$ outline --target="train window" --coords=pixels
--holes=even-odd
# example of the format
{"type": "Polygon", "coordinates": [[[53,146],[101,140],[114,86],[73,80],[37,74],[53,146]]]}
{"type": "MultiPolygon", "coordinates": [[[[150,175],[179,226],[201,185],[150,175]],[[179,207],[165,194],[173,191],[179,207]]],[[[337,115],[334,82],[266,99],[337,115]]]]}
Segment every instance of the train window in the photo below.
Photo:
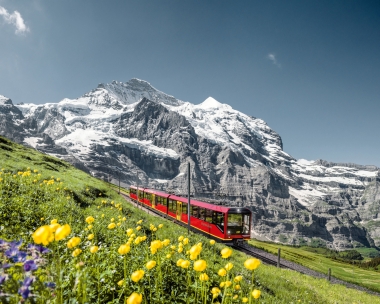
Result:
{"type": "Polygon", "coordinates": [[[138,196],[140,199],[143,198],[143,191],[141,190],[138,191],[138,196]]]}
{"type": "Polygon", "coordinates": [[[199,208],[199,217],[201,220],[205,220],[205,216],[206,210],[205,208],[199,208]]]}
{"type": "Polygon", "coordinates": [[[131,188],[130,191],[130,193],[135,194],[136,194],[136,189],[131,188]]]}
{"type": "Polygon", "coordinates": [[[224,222],[225,214],[220,212],[213,212],[213,216],[212,221],[213,224],[217,225],[218,228],[222,231],[224,231],[224,222]]]}
{"type": "Polygon", "coordinates": [[[246,213],[241,213],[237,214],[228,214],[228,226],[227,233],[230,234],[248,234],[249,232],[249,222],[250,214],[246,213]]]}
{"type": "Polygon", "coordinates": [[[177,201],[169,199],[169,211],[175,213],[176,213],[177,207],[177,201]]]}
{"type": "Polygon", "coordinates": [[[191,214],[192,216],[197,218],[199,217],[198,214],[198,208],[199,210],[198,206],[193,206],[192,204],[191,209],[191,214]]]}
{"type": "Polygon", "coordinates": [[[188,208],[187,204],[183,204],[182,207],[182,212],[183,214],[187,214],[187,206],[188,208]]]}
{"type": "Polygon", "coordinates": [[[210,223],[212,222],[212,218],[213,212],[212,210],[206,209],[205,220],[210,223]]]}

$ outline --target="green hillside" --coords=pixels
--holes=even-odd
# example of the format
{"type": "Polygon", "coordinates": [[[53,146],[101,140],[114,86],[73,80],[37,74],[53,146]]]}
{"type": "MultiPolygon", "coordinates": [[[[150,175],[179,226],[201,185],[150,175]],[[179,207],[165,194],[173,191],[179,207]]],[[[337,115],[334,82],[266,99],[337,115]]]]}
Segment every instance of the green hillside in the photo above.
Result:
{"type": "Polygon", "coordinates": [[[110,185],[92,177],[61,160],[11,142],[0,136],[0,240],[0,255],[2,266],[0,270],[0,302],[5,303],[19,303],[23,298],[26,303],[231,303],[380,303],[378,297],[293,272],[261,264],[254,272],[245,267],[244,263],[249,257],[239,252],[225,250],[226,255],[224,259],[219,252],[227,247],[221,244],[211,244],[208,239],[191,233],[169,221],[151,216],[127,203],[110,185]],[[27,246],[35,242],[42,243],[43,247],[27,246]],[[22,240],[22,244],[8,242],[22,240]]]}

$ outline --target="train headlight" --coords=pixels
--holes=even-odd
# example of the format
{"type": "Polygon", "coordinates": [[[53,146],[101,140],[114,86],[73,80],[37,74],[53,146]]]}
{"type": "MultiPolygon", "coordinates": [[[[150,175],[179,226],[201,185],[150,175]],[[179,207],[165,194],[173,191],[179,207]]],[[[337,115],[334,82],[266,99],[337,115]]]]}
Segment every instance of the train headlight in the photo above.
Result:
{"type": "Polygon", "coordinates": [[[230,236],[231,232],[229,229],[227,232],[230,236]]]}

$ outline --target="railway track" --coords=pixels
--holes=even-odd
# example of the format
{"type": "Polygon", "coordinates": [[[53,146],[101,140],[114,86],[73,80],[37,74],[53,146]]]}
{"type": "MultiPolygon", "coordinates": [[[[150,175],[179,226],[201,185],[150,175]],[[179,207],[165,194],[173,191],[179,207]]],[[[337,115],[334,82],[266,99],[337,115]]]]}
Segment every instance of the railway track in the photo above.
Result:
{"type": "MultiPolygon", "coordinates": [[[[278,256],[266,252],[262,250],[251,246],[245,243],[238,243],[230,245],[234,249],[256,258],[260,259],[263,263],[268,265],[277,266],[278,260],[278,256]]],[[[317,278],[321,279],[327,279],[327,275],[313,270],[298,264],[282,259],[280,261],[280,268],[296,271],[303,274],[317,278]]],[[[380,293],[370,290],[361,286],[357,285],[332,277],[330,283],[345,285],[346,287],[355,289],[369,293],[375,295],[380,296],[380,293]]],[[[159,213],[147,208],[143,204],[138,204],[132,200],[126,194],[120,193],[128,202],[139,208],[140,207],[144,206],[144,211],[152,215],[157,216],[168,219],[160,213],[159,213]]],[[[187,227],[184,223],[176,222],[182,226],[187,227]]],[[[191,230],[195,232],[197,231],[191,230]]]]}

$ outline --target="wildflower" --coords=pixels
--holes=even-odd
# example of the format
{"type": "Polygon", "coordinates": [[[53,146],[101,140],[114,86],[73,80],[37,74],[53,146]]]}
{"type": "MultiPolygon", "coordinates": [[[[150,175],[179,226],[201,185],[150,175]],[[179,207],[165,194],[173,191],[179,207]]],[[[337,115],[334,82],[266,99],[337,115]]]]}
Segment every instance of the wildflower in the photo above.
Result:
{"type": "Polygon", "coordinates": [[[211,290],[212,295],[213,293],[213,298],[215,298],[220,294],[221,290],[217,287],[213,287],[211,290]]]}
{"type": "Polygon", "coordinates": [[[152,241],[151,243],[150,250],[151,248],[151,253],[154,254],[158,251],[157,250],[162,248],[163,246],[162,242],[159,240],[154,240],[156,241],[152,241]]]}
{"type": "Polygon", "coordinates": [[[38,268],[34,261],[35,260],[29,260],[24,263],[23,267],[26,272],[31,271],[33,271],[37,269],[38,268]]]}
{"type": "Polygon", "coordinates": [[[142,301],[142,294],[141,294],[134,292],[129,296],[126,303],[129,304],[140,304],[142,301]]]}
{"type": "Polygon", "coordinates": [[[72,254],[73,257],[75,257],[79,255],[80,253],[81,255],[82,250],[77,248],[77,249],[74,250],[72,254]]]}
{"type": "Polygon", "coordinates": [[[247,297],[243,297],[242,300],[243,303],[247,303],[248,302],[248,298],[247,297]]]}
{"type": "Polygon", "coordinates": [[[215,240],[210,240],[210,245],[214,245],[215,244],[215,240]]]}
{"type": "Polygon", "coordinates": [[[103,219],[105,215],[103,214],[101,216],[103,219]]]}
{"type": "Polygon", "coordinates": [[[59,227],[55,232],[55,240],[57,241],[61,240],[65,238],[71,233],[71,229],[69,225],[67,224],[64,225],[59,227]]]}
{"type": "Polygon", "coordinates": [[[234,265],[233,264],[229,262],[229,264],[228,262],[225,266],[225,269],[228,271],[232,269],[234,265]]]}
{"type": "Polygon", "coordinates": [[[8,279],[8,275],[0,275],[0,285],[1,285],[8,279]]]}
{"type": "Polygon", "coordinates": [[[190,254],[194,256],[198,256],[201,252],[202,251],[202,247],[197,244],[197,245],[192,246],[190,250],[190,254]]]}
{"type": "Polygon", "coordinates": [[[185,260],[182,259],[179,259],[176,264],[176,265],[180,267],[181,263],[185,260]]]}
{"type": "Polygon", "coordinates": [[[124,280],[120,280],[117,284],[118,286],[122,286],[124,284],[124,280]]]}
{"type": "Polygon", "coordinates": [[[171,257],[171,254],[167,254],[166,257],[168,259],[172,258],[171,257]]]}
{"type": "Polygon", "coordinates": [[[128,230],[127,228],[127,236],[131,236],[133,232],[133,229],[129,228],[128,230]]]}
{"type": "Polygon", "coordinates": [[[116,226],[116,224],[112,222],[112,224],[111,222],[108,226],[108,229],[114,229],[116,226]]]}
{"type": "Polygon", "coordinates": [[[114,222],[114,218],[111,218],[111,222],[114,222]]]}
{"type": "Polygon", "coordinates": [[[187,260],[183,260],[180,265],[180,267],[186,269],[190,266],[190,262],[187,260]]]}
{"type": "Polygon", "coordinates": [[[201,273],[199,277],[200,281],[208,281],[209,280],[209,276],[205,273],[201,273]]]}
{"type": "Polygon", "coordinates": [[[46,282],[44,285],[49,288],[54,289],[56,286],[57,285],[53,282],[46,282]]]}
{"type": "Polygon", "coordinates": [[[141,230],[141,226],[137,226],[136,229],[137,231],[141,230]]]}
{"type": "Polygon", "coordinates": [[[128,253],[129,253],[130,249],[130,246],[126,244],[122,245],[121,245],[118,250],[118,253],[122,255],[124,255],[128,253]]]}
{"type": "Polygon", "coordinates": [[[118,222],[117,225],[118,227],[121,226],[121,222],[118,222]]]}
{"type": "Polygon", "coordinates": [[[89,230],[91,230],[93,227],[93,225],[90,225],[86,228],[89,230]]]}
{"type": "Polygon", "coordinates": [[[90,252],[92,253],[96,253],[98,251],[99,247],[97,246],[93,246],[90,248],[90,252]]]}
{"type": "Polygon", "coordinates": [[[59,223],[55,223],[48,226],[50,227],[52,232],[55,232],[61,225],[59,223]]]}
{"type": "Polygon", "coordinates": [[[69,248],[73,248],[75,247],[80,243],[81,239],[78,237],[74,237],[70,239],[67,243],[67,247],[69,248]]]}
{"type": "Polygon", "coordinates": [[[182,236],[181,235],[178,239],[179,242],[183,242],[181,241],[185,238],[182,236]]]}
{"type": "Polygon", "coordinates": [[[241,276],[237,276],[234,278],[234,282],[236,282],[236,283],[241,281],[243,277],[241,276]]]}
{"type": "Polygon", "coordinates": [[[183,248],[179,248],[178,251],[178,253],[182,253],[183,252],[183,248]]]}
{"type": "Polygon", "coordinates": [[[225,247],[225,248],[221,250],[221,252],[222,258],[226,259],[226,258],[230,257],[232,253],[232,249],[231,249],[227,247],[225,247]]]}
{"type": "Polygon", "coordinates": [[[188,244],[189,240],[188,238],[184,238],[183,240],[183,244],[186,245],[188,244]]]}
{"type": "Polygon", "coordinates": [[[158,227],[159,228],[161,228],[159,229],[163,228],[163,224],[159,224],[158,227]]]}
{"type": "Polygon", "coordinates": [[[156,265],[156,261],[152,260],[147,263],[146,264],[146,268],[149,270],[155,267],[156,265]]]}
{"type": "Polygon", "coordinates": [[[260,297],[261,293],[261,291],[256,289],[254,289],[251,294],[253,295],[251,296],[255,299],[258,299],[260,297]]]}
{"type": "Polygon", "coordinates": [[[138,270],[134,272],[133,272],[131,276],[132,281],[136,282],[136,283],[141,280],[144,275],[145,272],[142,270],[138,270]]]}
{"type": "Polygon", "coordinates": [[[198,261],[194,262],[194,270],[195,270],[199,272],[201,272],[205,270],[207,266],[207,264],[205,260],[196,260],[198,261]]]}
{"type": "Polygon", "coordinates": [[[224,268],[222,268],[218,271],[218,275],[223,277],[224,276],[228,273],[227,272],[224,268]]]}
{"type": "Polygon", "coordinates": [[[247,259],[244,263],[244,265],[248,270],[252,270],[251,271],[256,269],[260,264],[261,263],[259,259],[253,258],[249,258],[251,259],[247,259]]]}
{"type": "Polygon", "coordinates": [[[27,299],[29,295],[30,291],[30,289],[29,289],[34,280],[34,278],[30,277],[26,277],[23,282],[22,285],[18,291],[18,292],[22,297],[23,299],[27,299]]]}
{"type": "Polygon", "coordinates": [[[238,285],[234,285],[236,286],[234,287],[236,291],[240,290],[241,288],[239,284],[236,284],[238,285]]]}
{"type": "Polygon", "coordinates": [[[162,242],[164,246],[168,246],[170,244],[170,240],[168,239],[166,239],[162,242]]]}
{"type": "Polygon", "coordinates": [[[142,219],[137,222],[138,225],[142,224],[143,220],[142,219]]]}
{"type": "Polygon", "coordinates": [[[32,237],[35,243],[38,244],[48,245],[51,239],[52,234],[52,230],[51,229],[48,225],[46,225],[39,227],[32,235],[32,237]]]}
{"type": "Polygon", "coordinates": [[[43,217],[39,220],[44,221],[44,218],[43,217]]]}
{"type": "Polygon", "coordinates": [[[94,238],[94,234],[89,234],[91,235],[88,235],[87,239],[90,240],[92,240],[94,238]]]}

